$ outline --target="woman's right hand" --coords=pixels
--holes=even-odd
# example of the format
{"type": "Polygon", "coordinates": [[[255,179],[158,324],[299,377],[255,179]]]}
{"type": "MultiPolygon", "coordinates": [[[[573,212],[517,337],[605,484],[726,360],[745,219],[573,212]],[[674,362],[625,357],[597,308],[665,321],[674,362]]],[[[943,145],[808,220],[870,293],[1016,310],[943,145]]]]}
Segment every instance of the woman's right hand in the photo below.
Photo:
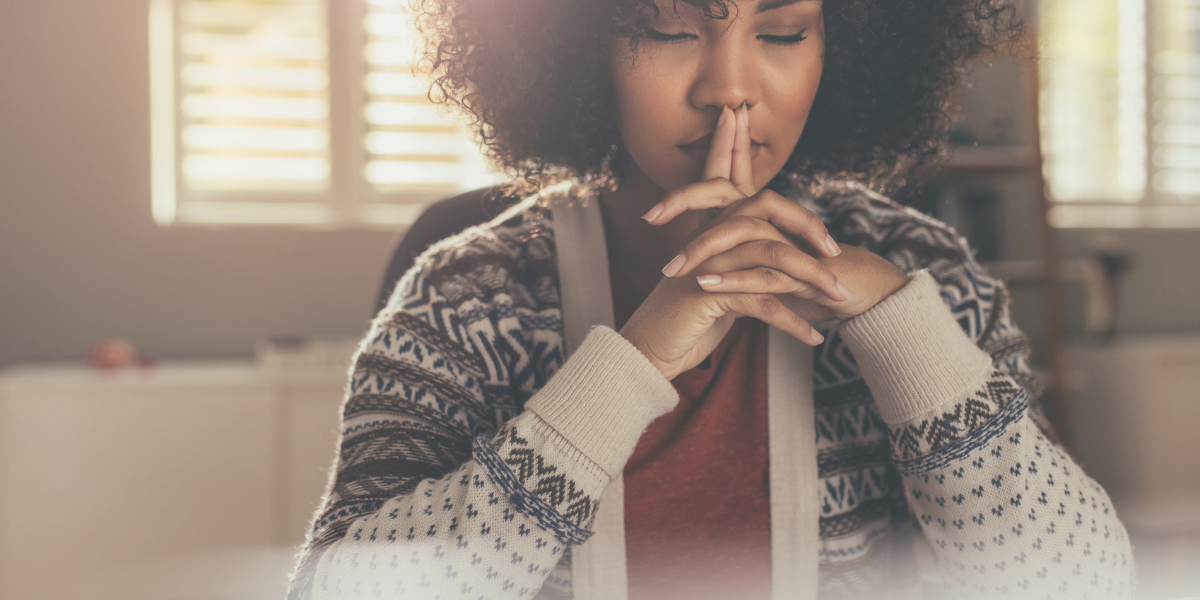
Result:
{"type": "MultiPolygon", "coordinates": [[[[668,380],[696,366],[715,349],[739,316],[754,317],[777,328],[810,345],[820,344],[824,339],[806,320],[791,310],[775,295],[768,293],[722,293],[703,290],[694,277],[664,277],[619,332],[637,347],[668,380]]],[[[673,195],[719,197],[723,206],[761,193],[754,188],[751,165],[749,123],[745,108],[736,111],[726,108],[714,133],[702,181],[674,191],[673,195]]],[[[838,278],[818,260],[812,260],[811,277],[806,278],[814,295],[824,295],[828,300],[839,301],[848,299],[838,288],[838,278]]],[[[827,232],[819,219],[811,219],[791,226],[789,234],[820,250],[822,257],[833,256],[833,248],[826,250],[827,232]]],[[[739,263],[738,254],[732,251],[713,256],[696,267],[692,275],[724,273],[746,269],[748,265],[739,263]]],[[[790,243],[790,238],[771,229],[772,237],[790,243]]],[[[697,230],[696,235],[708,229],[706,225],[697,230]]]]}

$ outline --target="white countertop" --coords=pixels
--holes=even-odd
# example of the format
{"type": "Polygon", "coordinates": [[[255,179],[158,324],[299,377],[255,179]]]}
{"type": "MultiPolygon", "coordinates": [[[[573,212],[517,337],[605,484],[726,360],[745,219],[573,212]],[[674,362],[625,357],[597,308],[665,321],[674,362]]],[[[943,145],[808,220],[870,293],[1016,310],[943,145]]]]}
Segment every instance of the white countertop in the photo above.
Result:
{"type": "Polygon", "coordinates": [[[250,361],[164,361],[150,368],[133,367],[114,371],[105,371],[94,369],[83,363],[49,363],[16,365],[0,371],[0,390],[14,391],[31,388],[48,389],[96,388],[121,389],[208,385],[223,386],[239,386],[346,382],[350,376],[344,368],[267,368],[250,361]]]}

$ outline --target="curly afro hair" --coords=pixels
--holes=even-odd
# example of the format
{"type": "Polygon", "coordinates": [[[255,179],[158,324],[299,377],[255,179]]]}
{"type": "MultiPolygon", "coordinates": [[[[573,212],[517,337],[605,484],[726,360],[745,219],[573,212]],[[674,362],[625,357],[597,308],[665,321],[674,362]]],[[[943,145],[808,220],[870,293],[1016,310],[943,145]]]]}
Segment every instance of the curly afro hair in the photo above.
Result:
{"type": "MultiPolygon", "coordinates": [[[[634,56],[644,33],[644,15],[657,10],[652,0],[412,0],[418,29],[427,37],[423,66],[433,77],[432,100],[462,108],[494,161],[529,187],[570,176],[601,177],[621,148],[616,122],[617,109],[608,71],[609,52],[615,39],[628,39],[634,56]]],[[[825,68],[806,126],[783,171],[811,182],[826,177],[854,178],[885,189],[900,182],[913,167],[942,155],[950,122],[946,100],[956,85],[967,59],[987,48],[1016,41],[1024,32],[1015,8],[1005,0],[824,0],[825,68]]],[[[725,19],[736,6],[726,0],[670,0],[700,7],[708,18],[725,19]]]]}

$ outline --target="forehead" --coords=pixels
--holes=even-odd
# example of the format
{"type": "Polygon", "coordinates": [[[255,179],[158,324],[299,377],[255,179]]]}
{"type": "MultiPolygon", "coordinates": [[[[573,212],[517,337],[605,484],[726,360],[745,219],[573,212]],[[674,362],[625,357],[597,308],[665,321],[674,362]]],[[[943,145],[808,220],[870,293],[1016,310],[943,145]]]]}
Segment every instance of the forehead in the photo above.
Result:
{"type": "Polygon", "coordinates": [[[698,12],[712,18],[721,19],[744,12],[755,14],[763,13],[790,6],[800,4],[809,4],[822,5],[822,0],[670,0],[643,0],[644,3],[654,5],[658,11],[671,13],[698,12]]]}

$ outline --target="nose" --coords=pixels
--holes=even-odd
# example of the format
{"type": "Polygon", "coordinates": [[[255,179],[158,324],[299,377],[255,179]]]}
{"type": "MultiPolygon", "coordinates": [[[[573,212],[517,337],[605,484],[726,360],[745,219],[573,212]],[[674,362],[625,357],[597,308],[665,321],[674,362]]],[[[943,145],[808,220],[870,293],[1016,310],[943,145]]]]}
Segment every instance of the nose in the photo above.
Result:
{"type": "Polygon", "coordinates": [[[750,51],[737,44],[734,25],[706,45],[690,94],[690,102],[698,109],[719,112],[725,105],[734,110],[744,104],[753,107],[759,101],[750,51]]]}

